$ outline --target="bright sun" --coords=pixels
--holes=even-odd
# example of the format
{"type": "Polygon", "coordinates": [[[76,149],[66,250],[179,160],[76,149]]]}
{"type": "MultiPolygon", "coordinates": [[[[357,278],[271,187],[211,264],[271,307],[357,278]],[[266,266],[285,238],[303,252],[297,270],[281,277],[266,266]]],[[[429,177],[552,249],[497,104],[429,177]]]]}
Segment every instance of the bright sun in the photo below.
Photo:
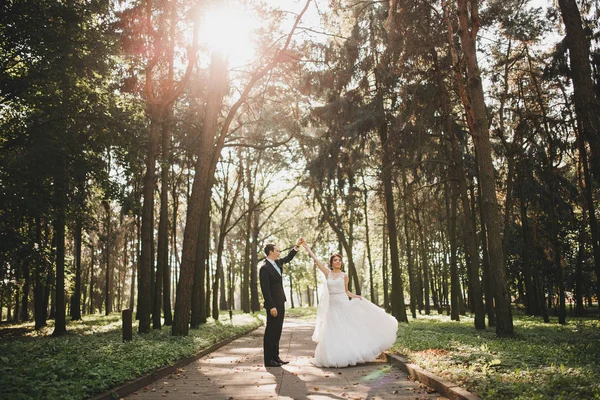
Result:
{"type": "Polygon", "coordinates": [[[254,56],[254,50],[255,44],[252,39],[253,31],[259,27],[260,22],[256,16],[237,2],[232,2],[224,1],[217,5],[205,11],[200,30],[200,40],[208,45],[211,49],[223,51],[227,55],[232,66],[240,65],[250,62],[254,56]],[[235,7],[233,3],[237,3],[238,7],[235,7]]]}

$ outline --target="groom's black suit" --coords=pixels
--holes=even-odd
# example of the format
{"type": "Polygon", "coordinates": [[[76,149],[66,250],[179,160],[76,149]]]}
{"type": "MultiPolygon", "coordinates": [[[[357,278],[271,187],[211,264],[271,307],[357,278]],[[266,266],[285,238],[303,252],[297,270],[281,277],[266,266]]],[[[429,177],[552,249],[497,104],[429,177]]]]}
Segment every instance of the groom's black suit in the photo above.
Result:
{"type": "Polygon", "coordinates": [[[259,275],[261,288],[264,300],[264,306],[267,312],[267,320],[263,342],[264,350],[264,357],[265,365],[271,361],[279,358],[279,343],[281,335],[285,309],[286,298],[283,287],[282,275],[283,271],[283,265],[291,261],[298,252],[293,248],[286,257],[274,261],[280,269],[281,275],[267,258],[260,269],[259,275]],[[270,313],[271,308],[277,308],[277,317],[273,317],[270,313]]]}

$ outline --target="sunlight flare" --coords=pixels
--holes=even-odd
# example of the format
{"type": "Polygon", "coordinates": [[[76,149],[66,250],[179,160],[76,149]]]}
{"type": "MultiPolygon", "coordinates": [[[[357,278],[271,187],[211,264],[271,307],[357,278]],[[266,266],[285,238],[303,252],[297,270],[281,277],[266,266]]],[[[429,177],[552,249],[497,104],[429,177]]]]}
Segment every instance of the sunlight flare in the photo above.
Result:
{"type": "Polygon", "coordinates": [[[222,51],[234,65],[250,62],[254,56],[255,44],[253,38],[254,31],[259,27],[260,23],[257,17],[248,9],[243,7],[241,4],[232,2],[224,2],[206,10],[203,16],[200,30],[201,40],[205,43],[213,50],[222,51]]]}

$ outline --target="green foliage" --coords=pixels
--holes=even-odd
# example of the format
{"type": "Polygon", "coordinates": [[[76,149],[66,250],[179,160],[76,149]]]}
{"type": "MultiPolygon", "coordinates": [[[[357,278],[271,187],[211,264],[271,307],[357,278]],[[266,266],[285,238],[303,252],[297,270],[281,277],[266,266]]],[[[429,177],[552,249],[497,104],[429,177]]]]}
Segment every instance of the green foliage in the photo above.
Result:
{"type": "Polygon", "coordinates": [[[450,321],[449,316],[423,316],[407,325],[400,325],[397,342],[392,350],[407,356],[416,364],[475,393],[485,399],[543,399],[600,398],[600,384],[597,377],[600,372],[600,367],[597,361],[600,356],[600,333],[598,321],[590,319],[572,320],[565,327],[554,324],[545,324],[538,318],[523,316],[515,316],[514,323],[517,336],[513,338],[497,339],[493,329],[480,332],[473,329],[473,320],[467,317],[458,322],[450,321]]]}
{"type": "Polygon", "coordinates": [[[231,324],[226,317],[216,323],[213,319],[196,330],[191,330],[188,337],[171,337],[169,326],[159,330],[153,330],[147,335],[134,335],[132,342],[122,342],[120,314],[113,314],[107,317],[97,315],[84,317],[83,321],[72,321],[69,325],[69,335],[58,338],[54,338],[44,335],[51,332],[51,326],[44,332],[0,343],[0,385],[3,399],[84,399],[164,366],[173,364],[183,358],[191,356],[215,343],[256,328],[263,323],[258,317],[245,314],[235,315],[231,324]]]}

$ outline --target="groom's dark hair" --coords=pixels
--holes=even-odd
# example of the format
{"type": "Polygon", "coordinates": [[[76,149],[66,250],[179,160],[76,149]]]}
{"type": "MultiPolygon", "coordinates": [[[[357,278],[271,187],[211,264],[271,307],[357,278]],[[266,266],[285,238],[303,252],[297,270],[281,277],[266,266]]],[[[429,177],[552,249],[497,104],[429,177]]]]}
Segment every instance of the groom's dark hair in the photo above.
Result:
{"type": "Polygon", "coordinates": [[[275,250],[273,249],[277,246],[275,244],[269,243],[271,244],[267,244],[264,249],[265,254],[267,257],[270,253],[271,252],[275,250]]]}

